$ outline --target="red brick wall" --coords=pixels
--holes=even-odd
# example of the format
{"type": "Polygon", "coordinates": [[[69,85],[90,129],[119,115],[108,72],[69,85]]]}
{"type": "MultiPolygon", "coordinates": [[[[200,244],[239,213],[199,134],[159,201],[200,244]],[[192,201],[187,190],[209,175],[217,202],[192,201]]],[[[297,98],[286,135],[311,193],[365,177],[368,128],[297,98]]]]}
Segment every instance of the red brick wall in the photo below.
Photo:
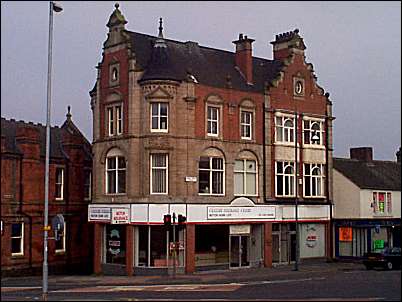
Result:
{"type": "Polygon", "coordinates": [[[128,129],[128,118],[129,114],[128,109],[128,55],[127,49],[122,49],[112,53],[106,53],[103,57],[103,61],[100,67],[100,72],[101,76],[100,81],[100,99],[103,102],[100,106],[100,125],[97,126],[100,127],[100,138],[104,137],[106,132],[105,107],[104,101],[106,100],[108,95],[114,92],[118,92],[121,94],[123,103],[123,133],[127,133],[128,129]],[[117,60],[119,63],[120,68],[119,85],[117,86],[109,87],[109,67],[111,63],[117,60]]]}
{"type": "Polygon", "coordinates": [[[205,102],[208,96],[212,94],[218,95],[223,101],[223,122],[222,126],[223,132],[223,139],[231,141],[240,141],[240,107],[239,106],[242,100],[249,99],[253,101],[256,107],[254,116],[255,120],[254,127],[256,142],[260,144],[263,142],[262,135],[262,127],[257,126],[262,124],[262,109],[264,98],[263,94],[252,93],[248,92],[238,91],[231,89],[218,88],[202,85],[195,85],[195,93],[200,101],[196,101],[195,114],[195,134],[197,138],[204,138],[206,133],[205,124],[206,119],[205,112],[205,102]],[[236,105],[233,114],[229,114],[229,103],[232,103],[236,105]]]}

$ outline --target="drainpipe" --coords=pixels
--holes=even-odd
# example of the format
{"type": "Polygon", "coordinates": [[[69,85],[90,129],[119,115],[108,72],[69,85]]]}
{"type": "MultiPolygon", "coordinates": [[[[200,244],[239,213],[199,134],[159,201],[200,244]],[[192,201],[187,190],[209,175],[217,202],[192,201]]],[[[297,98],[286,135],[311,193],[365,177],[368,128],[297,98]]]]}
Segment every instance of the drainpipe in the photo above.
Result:
{"type": "MultiPolygon", "coordinates": [[[[329,164],[328,160],[329,156],[329,135],[328,128],[329,130],[328,123],[329,123],[328,110],[326,106],[325,115],[326,115],[325,120],[326,145],[325,151],[326,167],[326,194],[327,202],[329,205],[330,214],[329,227],[329,246],[330,252],[327,258],[328,263],[333,261],[333,234],[332,213],[333,207],[331,199],[330,201],[329,186],[329,164]]],[[[329,96],[329,94],[324,94],[327,96],[327,100],[329,96]]]]}
{"type": "Polygon", "coordinates": [[[262,105],[262,124],[263,130],[262,128],[263,138],[263,198],[264,204],[266,201],[266,139],[266,134],[265,115],[265,96],[266,94],[264,92],[264,101],[262,105]]]}

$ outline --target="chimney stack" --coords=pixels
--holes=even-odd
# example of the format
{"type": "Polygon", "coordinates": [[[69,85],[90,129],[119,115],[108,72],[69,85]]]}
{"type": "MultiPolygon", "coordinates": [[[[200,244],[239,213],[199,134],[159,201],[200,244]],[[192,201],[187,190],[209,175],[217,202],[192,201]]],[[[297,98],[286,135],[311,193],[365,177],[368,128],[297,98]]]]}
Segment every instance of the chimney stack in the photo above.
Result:
{"type": "Polygon", "coordinates": [[[238,67],[245,78],[248,84],[252,84],[253,82],[252,55],[252,44],[255,40],[251,39],[246,36],[243,37],[243,34],[239,34],[239,39],[233,42],[236,46],[235,59],[235,63],[237,67],[238,67]]]}
{"type": "Polygon", "coordinates": [[[373,159],[373,155],[372,147],[360,147],[356,148],[350,148],[350,158],[362,161],[371,162],[373,159]]]}
{"type": "Polygon", "coordinates": [[[273,56],[275,60],[283,60],[290,56],[294,51],[298,52],[303,55],[306,48],[302,38],[299,35],[299,30],[295,29],[294,31],[287,32],[277,35],[275,41],[270,42],[273,46],[273,56]]]}

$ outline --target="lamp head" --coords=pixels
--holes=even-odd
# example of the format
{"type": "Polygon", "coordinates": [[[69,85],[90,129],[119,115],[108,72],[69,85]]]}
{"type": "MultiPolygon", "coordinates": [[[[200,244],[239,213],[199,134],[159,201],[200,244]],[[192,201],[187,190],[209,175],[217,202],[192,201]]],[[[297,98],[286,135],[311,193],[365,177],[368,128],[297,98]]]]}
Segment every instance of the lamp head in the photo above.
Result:
{"type": "Polygon", "coordinates": [[[318,135],[318,133],[316,130],[313,134],[313,136],[311,138],[312,141],[315,142],[319,142],[320,138],[318,135]]]}
{"type": "Polygon", "coordinates": [[[63,9],[60,4],[57,3],[53,1],[50,3],[52,3],[52,7],[55,12],[61,12],[63,9]]]}

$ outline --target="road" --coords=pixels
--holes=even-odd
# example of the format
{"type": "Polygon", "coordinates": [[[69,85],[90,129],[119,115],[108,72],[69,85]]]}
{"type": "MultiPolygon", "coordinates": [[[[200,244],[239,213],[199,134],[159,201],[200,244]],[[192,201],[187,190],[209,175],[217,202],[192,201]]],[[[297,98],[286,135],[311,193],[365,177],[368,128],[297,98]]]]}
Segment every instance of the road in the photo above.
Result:
{"type": "MultiPolygon", "coordinates": [[[[391,271],[379,270],[367,271],[363,269],[345,271],[303,272],[289,272],[275,279],[229,282],[217,282],[181,284],[133,285],[106,285],[86,284],[78,281],[74,283],[60,283],[49,285],[49,300],[56,301],[124,301],[147,300],[155,301],[174,300],[265,300],[295,301],[299,300],[320,301],[401,301],[401,270],[391,271]]],[[[22,279],[20,285],[6,286],[2,285],[1,301],[36,301],[41,300],[41,287],[24,284],[22,279]]]]}

